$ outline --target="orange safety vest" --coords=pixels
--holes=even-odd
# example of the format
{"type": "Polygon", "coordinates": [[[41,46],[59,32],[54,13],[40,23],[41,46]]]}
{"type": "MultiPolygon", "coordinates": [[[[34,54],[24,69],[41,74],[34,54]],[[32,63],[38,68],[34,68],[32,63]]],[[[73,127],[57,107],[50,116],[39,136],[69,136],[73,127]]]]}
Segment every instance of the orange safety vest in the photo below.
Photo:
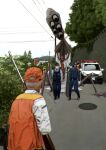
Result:
{"type": "Polygon", "coordinates": [[[27,150],[42,149],[43,145],[44,145],[43,141],[42,136],[37,126],[37,124],[36,120],[32,111],[32,106],[34,102],[34,100],[38,99],[42,97],[40,94],[33,94],[25,93],[20,95],[19,95],[15,100],[12,105],[9,117],[9,126],[8,143],[8,150],[27,150]]]}

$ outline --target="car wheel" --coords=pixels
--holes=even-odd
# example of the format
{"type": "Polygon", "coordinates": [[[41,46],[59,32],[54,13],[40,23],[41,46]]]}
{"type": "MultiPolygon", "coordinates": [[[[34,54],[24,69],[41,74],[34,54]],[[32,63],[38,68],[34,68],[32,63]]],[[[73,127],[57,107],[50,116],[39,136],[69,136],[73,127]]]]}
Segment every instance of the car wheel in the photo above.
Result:
{"type": "Polygon", "coordinates": [[[101,80],[100,79],[99,84],[103,84],[103,80],[101,80]]]}

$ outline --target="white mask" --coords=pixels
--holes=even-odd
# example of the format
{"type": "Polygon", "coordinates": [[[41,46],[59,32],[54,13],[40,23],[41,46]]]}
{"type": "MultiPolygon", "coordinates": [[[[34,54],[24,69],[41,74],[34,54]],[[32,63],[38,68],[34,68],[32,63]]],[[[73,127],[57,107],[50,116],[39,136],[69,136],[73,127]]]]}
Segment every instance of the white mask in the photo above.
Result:
{"type": "Polygon", "coordinates": [[[56,72],[58,72],[60,68],[59,66],[56,66],[55,69],[56,72]]]}

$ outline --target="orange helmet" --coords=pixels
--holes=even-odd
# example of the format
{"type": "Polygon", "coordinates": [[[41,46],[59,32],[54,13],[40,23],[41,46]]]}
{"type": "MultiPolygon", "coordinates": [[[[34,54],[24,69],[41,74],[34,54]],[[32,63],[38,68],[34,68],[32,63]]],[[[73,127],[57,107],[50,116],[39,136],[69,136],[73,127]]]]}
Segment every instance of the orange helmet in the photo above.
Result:
{"type": "Polygon", "coordinates": [[[43,78],[43,74],[41,69],[37,67],[30,67],[32,68],[28,68],[26,72],[25,71],[25,75],[24,78],[25,82],[38,82],[42,80],[43,78]]]}

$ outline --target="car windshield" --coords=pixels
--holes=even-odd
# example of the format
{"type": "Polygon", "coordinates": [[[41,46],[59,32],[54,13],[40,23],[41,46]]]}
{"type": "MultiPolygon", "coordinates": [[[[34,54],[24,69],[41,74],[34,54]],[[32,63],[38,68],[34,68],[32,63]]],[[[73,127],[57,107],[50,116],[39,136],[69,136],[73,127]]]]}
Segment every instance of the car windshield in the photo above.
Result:
{"type": "Polygon", "coordinates": [[[97,64],[85,64],[84,67],[85,72],[86,71],[99,70],[100,70],[100,66],[97,64]]]}

